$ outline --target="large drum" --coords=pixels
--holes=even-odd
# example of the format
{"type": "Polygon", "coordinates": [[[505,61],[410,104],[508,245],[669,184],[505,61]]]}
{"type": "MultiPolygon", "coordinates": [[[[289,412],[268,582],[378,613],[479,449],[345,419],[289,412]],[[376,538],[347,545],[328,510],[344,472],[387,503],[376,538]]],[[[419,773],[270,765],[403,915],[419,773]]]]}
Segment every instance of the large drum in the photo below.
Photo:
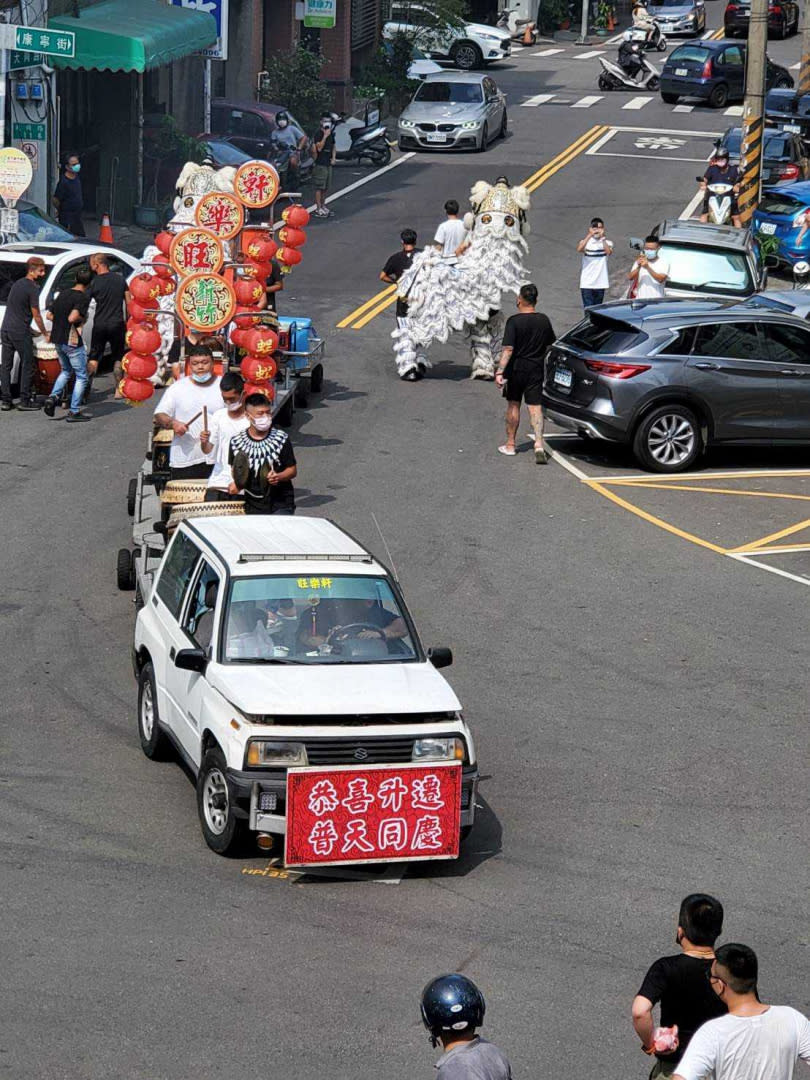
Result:
{"type": "Polygon", "coordinates": [[[161,493],[161,504],[166,505],[176,505],[188,503],[195,503],[204,501],[204,497],[208,482],[205,478],[196,480],[169,480],[161,493]]]}
{"type": "Polygon", "coordinates": [[[34,356],[35,366],[34,387],[37,394],[49,395],[61,370],[61,366],[57,346],[48,342],[34,340],[34,356]]]}
{"type": "Polygon", "coordinates": [[[244,514],[244,501],[240,499],[230,502],[188,502],[175,504],[172,508],[168,521],[168,529],[171,533],[181,521],[191,518],[225,516],[236,516],[244,514]]]}

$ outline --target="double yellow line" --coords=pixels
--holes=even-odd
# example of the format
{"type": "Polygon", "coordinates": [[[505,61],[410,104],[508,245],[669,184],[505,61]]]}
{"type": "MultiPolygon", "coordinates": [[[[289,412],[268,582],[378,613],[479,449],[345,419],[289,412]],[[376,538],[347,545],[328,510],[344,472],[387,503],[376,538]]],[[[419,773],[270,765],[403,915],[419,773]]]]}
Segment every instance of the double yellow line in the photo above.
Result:
{"type": "MultiPolygon", "coordinates": [[[[535,191],[566,165],[583,152],[610,130],[609,125],[596,125],[576,140],[549,162],[530,176],[523,184],[530,192],[535,191]]],[[[360,330],[396,301],[396,285],[389,285],[350,313],[337,324],[337,329],[347,329],[360,330]]]]}
{"type": "Polygon", "coordinates": [[[710,34],[706,40],[721,40],[724,36],[724,28],[722,27],[710,34]]]}

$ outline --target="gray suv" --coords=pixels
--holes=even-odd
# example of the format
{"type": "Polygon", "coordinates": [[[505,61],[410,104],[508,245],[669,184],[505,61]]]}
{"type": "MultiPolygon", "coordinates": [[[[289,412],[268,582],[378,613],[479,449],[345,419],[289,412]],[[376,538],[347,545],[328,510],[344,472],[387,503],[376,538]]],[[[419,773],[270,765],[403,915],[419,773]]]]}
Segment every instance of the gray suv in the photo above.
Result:
{"type": "Polygon", "coordinates": [[[718,300],[679,301],[675,300],[623,301],[590,308],[582,321],[553,345],[546,358],[543,401],[548,418],[562,427],[588,437],[629,444],[641,466],[652,471],[672,473],[689,469],[708,445],[810,443],[810,323],[789,313],[789,306],[758,296],[737,303],[718,300]]]}

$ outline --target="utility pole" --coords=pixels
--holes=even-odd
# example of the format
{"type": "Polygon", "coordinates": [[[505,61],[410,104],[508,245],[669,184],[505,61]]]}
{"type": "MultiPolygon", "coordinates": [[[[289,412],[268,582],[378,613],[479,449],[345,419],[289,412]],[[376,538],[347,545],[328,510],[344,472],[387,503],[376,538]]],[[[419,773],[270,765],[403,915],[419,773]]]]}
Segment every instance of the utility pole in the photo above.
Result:
{"type": "Polygon", "coordinates": [[[768,14],[768,0],[752,0],[747,49],[746,89],[743,118],[740,170],[741,174],[741,188],[738,202],[743,226],[748,225],[760,199],[761,171],[764,142],[764,112],[765,78],[768,14]]]}
{"type": "Polygon", "coordinates": [[[803,27],[802,40],[801,61],[797,92],[799,95],[810,92],[810,10],[806,3],[803,10],[803,16],[804,20],[803,27]]]}
{"type": "Polygon", "coordinates": [[[588,44],[587,36],[588,32],[589,10],[590,0],[582,0],[581,25],[580,36],[576,43],[585,45],[588,44]]]}

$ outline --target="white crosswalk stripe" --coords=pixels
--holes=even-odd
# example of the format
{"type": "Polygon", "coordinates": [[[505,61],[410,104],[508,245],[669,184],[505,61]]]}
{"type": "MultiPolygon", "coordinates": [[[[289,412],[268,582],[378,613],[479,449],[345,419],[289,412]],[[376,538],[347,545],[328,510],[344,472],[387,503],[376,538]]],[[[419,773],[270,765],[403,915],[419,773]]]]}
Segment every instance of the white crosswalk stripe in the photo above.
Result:
{"type": "Polygon", "coordinates": [[[573,58],[579,60],[590,59],[604,54],[607,50],[601,49],[590,51],[583,53],[579,53],[573,54],[573,58]]]}
{"type": "Polygon", "coordinates": [[[586,96],[571,105],[572,108],[589,108],[602,99],[601,95],[597,96],[586,96]]]}
{"type": "Polygon", "coordinates": [[[521,107],[535,107],[543,104],[553,99],[555,95],[553,94],[538,94],[521,103],[521,107]]]}
{"type": "Polygon", "coordinates": [[[530,55],[541,57],[545,56],[549,56],[557,54],[564,52],[564,49],[560,48],[547,48],[533,53],[530,55]]]}
{"type": "Polygon", "coordinates": [[[797,63],[790,65],[790,70],[798,70],[801,68],[801,64],[802,63],[798,62],[797,63]]]}
{"type": "Polygon", "coordinates": [[[729,116],[742,116],[745,108],[741,105],[737,105],[730,107],[724,111],[724,115],[729,116]]]}
{"type": "Polygon", "coordinates": [[[694,105],[686,105],[678,104],[672,108],[673,113],[689,113],[694,110],[694,105]]]}
{"type": "Polygon", "coordinates": [[[642,108],[650,102],[654,98],[646,96],[633,98],[621,107],[625,110],[637,110],[642,108]]]}

